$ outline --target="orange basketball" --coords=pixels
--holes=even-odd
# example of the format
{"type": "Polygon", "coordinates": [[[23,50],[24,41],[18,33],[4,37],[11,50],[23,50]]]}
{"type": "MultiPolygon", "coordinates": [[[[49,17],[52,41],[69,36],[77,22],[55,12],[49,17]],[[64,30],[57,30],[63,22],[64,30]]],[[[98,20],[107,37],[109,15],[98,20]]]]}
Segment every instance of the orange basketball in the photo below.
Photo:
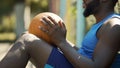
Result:
{"type": "Polygon", "coordinates": [[[32,20],[29,26],[28,32],[33,34],[42,39],[50,43],[51,43],[49,36],[43,32],[39,29],[39,26],[41,26],[45,28],[46,28],[45,24],[44,26],[43,23],[39,20],[45,16],[50,16],[54,19],[55,19],[56,22],[63,21],[59,16],[53,13],[49,12],[44,12],[42,13],[41,13],[35,16],[32,20]]]}

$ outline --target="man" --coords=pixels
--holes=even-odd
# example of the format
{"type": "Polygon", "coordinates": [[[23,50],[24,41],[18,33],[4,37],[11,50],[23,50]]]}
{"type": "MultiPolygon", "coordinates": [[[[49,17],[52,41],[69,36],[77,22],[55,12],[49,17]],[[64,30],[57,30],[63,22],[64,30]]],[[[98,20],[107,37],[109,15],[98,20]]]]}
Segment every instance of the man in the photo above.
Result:
{"type": "Polygon", "coordinates": [[[114,7],[116,3],[119,0],[83,0],[84,2],[85,11],[84,12],[84,16],[87,17],[92,14],[95,16],[97,23],[92,26],[90,30],[86,35],[82,43],[82,46],[78,51],[71,46],[73,45],[69,43],[66,39],[66,29],[63,23],[59,21],[58,25],[49,15],[49,17],[45,17],[40,21],[44,22],[47,27],[46,29],[40,26],[40,30],[41,30],[47,34],[48,34],[51,39],[51,40],[55,45],[53,46],[47,43],[33,35],[27,33],[22,35],[20,39],[15,43],[13,47],[3,59],[0,64],[0,68],[24,68],[26,65],[29,59],[34,63],[37,68],[41,68],[45,67],[46,64],[50,66],[52,68],[120,68],[120,56],[118,53],[118,52],[120,49],[120,17],[116,14],[114,12],[114,7]],[[53,23],[55,24],[50,24],[53,23]]]}

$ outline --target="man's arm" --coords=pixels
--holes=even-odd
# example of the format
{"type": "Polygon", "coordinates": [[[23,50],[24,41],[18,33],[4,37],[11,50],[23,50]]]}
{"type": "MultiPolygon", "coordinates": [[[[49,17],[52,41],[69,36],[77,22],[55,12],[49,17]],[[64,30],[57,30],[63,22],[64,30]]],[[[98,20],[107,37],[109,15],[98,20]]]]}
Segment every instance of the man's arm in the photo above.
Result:
{"type": "Polygon", "coordinates": [[[69,41],[67,40],[70,45],[77,51],[80,49],[75,45],[69,41]]]}
{"type": "MultiPolygon", "coordinates": [[[[55,23],[55,27],[53,26],[49,26],[49,24],[52,25],[49,20],[45,18],[46,19],[43,19],[47,21],[44,23],[48,23],[48,28],[47,30],[51,31],[47,33],[51,38],[51,39],[57,46],[58,47],[60,48],[65,56],[71,63],[75,68],[109,68],[111,65],[115,57],[115,56],[120,48],[120,41],[119,43],[120,39],[120,23],[118,22],[120,22],[118,19],[117,21],[113,19],[113,20],[110,21],[103,25],[98,32],[99,37],[98,35],[99,40],[96,46],[95,50],[93,54],[93,58],[91,59],[85,57],[79,54],[78,53],[71,45],[66,39],[64,34],[67,33],[64,31],[66,31],[65,27],[62,23],[61,26],[63,27],[59,27],[54,20],[52,23],[55,23]]],[[[49,19],[53,20],[50,18],[49,18],[49,19]]]]}
{"type": "Polygon", "coordinates": [[[119,23],[120,21],[115,19],[112,19],[101,27],[100,32],[101,35],[99,37],[99,41],[96,46],[93,57],[92,59],[89,59],[77,53],[76,50],[73,49],[67,41],[61,42],[58,47],[60,47],[67,59],[72,63],[75,68],[99,68],[97,67],[102,68],[109,68],[111,65],[117,53],[120,48],[120,41],[119,43],[120,39],[120,23],[119,23]]]}

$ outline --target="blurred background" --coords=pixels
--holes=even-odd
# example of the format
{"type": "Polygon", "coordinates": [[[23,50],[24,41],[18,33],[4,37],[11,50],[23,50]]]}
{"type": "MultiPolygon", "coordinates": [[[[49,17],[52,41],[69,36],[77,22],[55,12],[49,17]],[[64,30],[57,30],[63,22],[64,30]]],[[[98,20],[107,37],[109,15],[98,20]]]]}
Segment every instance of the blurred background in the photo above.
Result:
{"type": "MultiPolygon", "coordinates": [[[[93,16],[91,15],[90,17],[86,18],[84,18],[82,14],[84,10],[82,7],[82,0],[1,0],[0,3],[0,42],[14,42],[21,34],[23,32],[27,30],[29,26],[30,22],[33,17],[39,13],[44,12],[51,12],[55,13],[61,17],[64,21],[68,30],[67,36],[68,40],[69,40],[75,44],[77,44],[77,41],[75,40],[80,40],[76,38],[81,38],[89,29],[92,24],[94,24],[95,20],[93,16]],[[78,35],[82,35],[79,37],[78,36],[78,35]],[[85,22],[87,23],[84,23],[85,22]]],[[[115,10],[118,14],[120,12],[119,3],[118,3],[115,9],[115,10]]]]}
{"type": "MultiPolygon", "coordinates": [[[[91,25],[95,23],[95,19],[92,15],[87,18],[84,18],[82,14],[84,10],[82,7],[82,0],[0,0],[0,56],[3,57],[3,53],[5,56],[5,54],[9,49],[11,47],[10,45],[15,42],[15,41],[21,34],[22,33],[28,29],[30,22],[33,17],[39,13],[44,12],[51,12],[55,13],[61,17],[64,21],[66,25],[68,31],[67,34],[67,39],[71,41],[71,42],[75,44],[80,48],[81,42],[85,34],[89,29],[91,26],[91,25]]],[[[115,8],[115,11],[118,13],[120,13],[120,3],[118,2],[115,8]]]]}

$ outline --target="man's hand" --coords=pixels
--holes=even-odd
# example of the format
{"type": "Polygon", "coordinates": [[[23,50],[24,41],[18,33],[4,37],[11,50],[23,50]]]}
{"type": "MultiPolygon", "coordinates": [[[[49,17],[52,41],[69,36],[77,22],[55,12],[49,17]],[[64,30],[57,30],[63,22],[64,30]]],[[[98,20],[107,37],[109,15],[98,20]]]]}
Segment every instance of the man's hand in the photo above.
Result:
{"type": "Polygon", "coordinates": [[[66,33],[67,31],[64,23],[60,21],[58,22],[57,22],[50,16],[46,17],[43,17],[41,20],[46,27],[47,25],[47,28],[42,28],[44,27],[40,26],[40,29],[47,34],[50,38],[52,42],[52,43],[57,45],[64,41],[66,41],[66,33]]]}

